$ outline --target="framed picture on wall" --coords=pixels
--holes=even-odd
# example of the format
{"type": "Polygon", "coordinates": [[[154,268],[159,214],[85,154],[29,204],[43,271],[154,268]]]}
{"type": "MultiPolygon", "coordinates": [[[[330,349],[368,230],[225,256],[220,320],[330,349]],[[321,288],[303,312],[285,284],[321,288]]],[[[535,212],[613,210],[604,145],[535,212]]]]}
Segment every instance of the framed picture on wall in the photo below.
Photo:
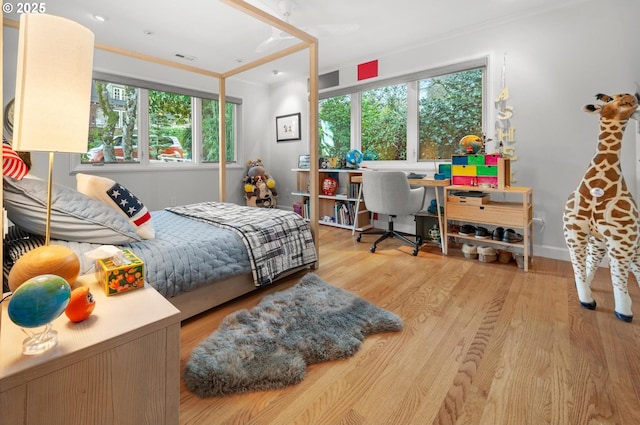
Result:
{"type": "Polygon", "coordinates": [[[297,140],[301,140],[300,128],[301,126],[301,113],[293,113],[295,114],[290,114],[276,117],[277,142],[286,141],[297,140]]]}

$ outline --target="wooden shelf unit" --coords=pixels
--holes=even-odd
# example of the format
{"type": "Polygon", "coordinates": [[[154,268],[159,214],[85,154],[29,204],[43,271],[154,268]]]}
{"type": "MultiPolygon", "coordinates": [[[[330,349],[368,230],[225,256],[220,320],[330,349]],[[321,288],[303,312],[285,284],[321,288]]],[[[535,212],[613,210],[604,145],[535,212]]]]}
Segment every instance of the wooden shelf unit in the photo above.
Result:
{"type": "MultiPolygon", "coordinates": [[[[360,170],[340,169],[320,169],[318,182],[319,186],[319,197],[318,201],[319,209],[319,223],[325,225],[358,231],[362,231],[372,227],[371,220],[371,215],[362,201],[361,201],[356,214],[356,207],[361,181],[360,177],[362,172],[360,170]],[[356,221],[353,217],[349,224],[341,223],[339,218],[337,218],[335,208],[337,203],[346,204],[351,212],[358,217],[356,221]],[[322,195],[322,184],[325,177],[329,177],[330,175],[334,176],[338,181],[338,187],[335,196],[322,195]],[[333,217],[335,221],[324,220],[323,217],[333,217]]],[[[310,177],[310,169],[293,169],[292,171],[296,172],[296,191],[292,192],[292,195],[300,196],[303,204],[310,199],[309,187],[310,177]]],[[[303,214],[305,218],[309,217],[303,214]]]]}
{"type": "Polygon", "coordinates": [[[494,245],[502,249],[518,252],[522,252],[524,264],[524,270],[528,271],[530,260],[533,256],[533,198],[532,189],[528,187],[505,187],[504,189],[486,188],[453,185],[444,188],[445,206],[445,212],[444,225],[442,230],[443,254],[447,254],[449,236],[468,242],[480,245],[494,245]],[[508,228],[512,228],[523,236],[523,241],[519,243],[511,243],[489,239],[482,239],[450,232],[449,225],[451,221],[459,222],[466,224],[479,225],[508,228]],[[480,191],[490,195],[490,202],[483,204],[468,204],[450,201],[451,193],[458,191],[480,191]],[[502,196],[502,200],[497,199],[502,196]]]}

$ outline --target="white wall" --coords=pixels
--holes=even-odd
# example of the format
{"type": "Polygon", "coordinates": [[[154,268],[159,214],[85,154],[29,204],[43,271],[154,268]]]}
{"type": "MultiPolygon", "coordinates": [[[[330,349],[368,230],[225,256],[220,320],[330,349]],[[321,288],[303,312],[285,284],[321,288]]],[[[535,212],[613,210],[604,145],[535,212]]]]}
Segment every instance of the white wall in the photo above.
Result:
{"type": "MultiPolygon", "coordinates": [[[[379,57],[380,79],[486,55],[490,56],[489,74],[491,87],[491,119],[487,134],[492,135],[495,116],[492,102],[499,92],[503,55],[507,53],[507,81],[511,96],[508,103],[515,109],[512,124],[516,129],[516,152],[518,159],[513,165],[519,185],[533,187],[535,214],[544,216],[546,226],[534,228],[535,254],[552,258],[569,259],[562,231],[562,211],[568,195],[578,184],[595,150],[599,130],[597,116],[582,113],[582,106],[595,101],[594,95],[599,92],[612,94],[635,91],[635,81],[640,82],[640,31],[637,19],[640,14],[640,3],[636,0],[589,0],[489,28],[483,28],[445,40],[439,40],[421,47],[379,57]]],[[[625,135],[622,156],[623,168],[629,188],[635,193],[635,123],[631,123],[625,135]]],[[[356,85],[356,63],[339,69],[341,86],[356,85]]],[[[294,186],[295,178],[292,172],[284,182],[281,176],[279,185],[294,186]]],[[[287,164],[294,164],[300,149],[293,146],[287,164]]],[[[276,109],[282,97],[272,92],[272,109],[276,109]]],[[[278,93],[297,92],[297,85],[291,89],[279,88],[278,93]]]]}
{"type": "MultiPolygon", "coordinates": [[[[166,168],[152,171],[141,172],[117,170],[104,170],[97,167],[91,173],[111,178],[125,185],[142,200],[149,209],[156,210],[175,204],[185,204],[203,201],[219,200],[218,167],[191,169],[167,173],[166,168]]],[[[256,155],[262,145],[266,143],[269,111],[268,94],[268,86],[249,84],[240,80],[241,76],[227,80],[226,96],[242,98],[244,120],[240,129],[243,135],[243,144],[239,147],[238,164],[229,164],[227,170],[226,185],[227,201],[244,204],[244,195],[242,179],[246,172],[246,159],[256,155]]],[[[96,49],[94,59],[94,70],[213,93],[218,93],[218,80],[213,78],[122,56],[102,51],[96,49]]],[[[17,29],[4,27],[3,104],[7,103],[14,97],[18,34],[17,29]]],[[[69,155],[57,154],[55,158],[54,171],[54,182],[75,188],[75,180],[69,155]]],[[[37,153],[32,156],[34,164],[32,174],[46,178],[48,165],[47,154],[37,153]]]]}

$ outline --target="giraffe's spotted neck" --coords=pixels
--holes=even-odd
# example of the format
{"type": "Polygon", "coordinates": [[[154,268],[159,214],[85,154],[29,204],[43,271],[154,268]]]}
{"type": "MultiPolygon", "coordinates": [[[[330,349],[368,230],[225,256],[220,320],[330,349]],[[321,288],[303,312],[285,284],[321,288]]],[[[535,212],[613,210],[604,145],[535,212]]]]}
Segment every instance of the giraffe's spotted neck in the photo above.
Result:
{"type": "Polygon", "coordinates": [[[597,166],[604,161],[608,162],[608,166],[614,165],[611,160],[615,157],[616,159],[615,163],[619,166],[619,157],[622,145],[622,139],[625,128],[627,124],[628,120],[614,120],[601,118],[600,123],[600,128],[599,141],[597,146],[596,153],[592,160],[592,166],[597,166]]]}
{"type": "Polygon", "coordinates": [[[602,117],[600,121],[600,134],[596,152],[586,172],[579,190],[584,196],[606,199],[619,196],[622,191],[626,191],[626,184],[622,175],[620,159],[620,154],[622,143],[622,137],[628,120],[607,119],[602,117]]]}

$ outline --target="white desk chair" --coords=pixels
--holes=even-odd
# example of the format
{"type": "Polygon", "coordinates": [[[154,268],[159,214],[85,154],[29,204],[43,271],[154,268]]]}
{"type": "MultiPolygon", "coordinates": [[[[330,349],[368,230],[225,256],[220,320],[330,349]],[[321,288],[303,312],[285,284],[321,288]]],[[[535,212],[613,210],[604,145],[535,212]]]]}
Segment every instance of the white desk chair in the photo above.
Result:
{"type": "Polygon", "coordinates": [[[369,235],[373,234],[382,235],[371,245],[370,252],[375,252],[378,243],[387,238],[397,238],[414,247],[413,255],[416,256],[422,243],[420,236],[394,230],[394,218],[400,215],[413,215],[422,210],[425,196],[425,187],[411,189],[406,174],[401,171],[367,171],[362,173],[362,185],[364,201],[368,210],[375,213],[389,215],[388,226],[386,230],[374,230],[362,232],[358,235],[356,240],[360,242],[363,235],[369,235]]]}

